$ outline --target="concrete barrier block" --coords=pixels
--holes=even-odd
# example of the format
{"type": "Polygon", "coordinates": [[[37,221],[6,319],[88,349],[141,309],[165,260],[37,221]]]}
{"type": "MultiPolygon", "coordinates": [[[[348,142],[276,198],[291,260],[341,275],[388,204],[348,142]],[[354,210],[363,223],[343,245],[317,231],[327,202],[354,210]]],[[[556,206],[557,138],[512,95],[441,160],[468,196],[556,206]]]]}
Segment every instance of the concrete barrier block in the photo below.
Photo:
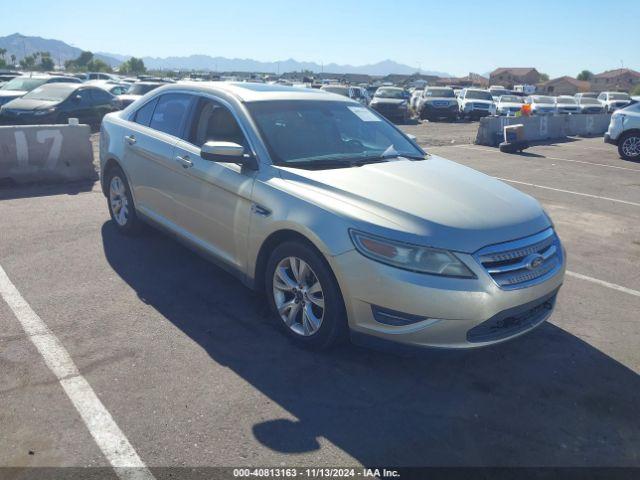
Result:
{"type": "Polygon", "coordinates": [[[481,119],[476,138],[476,144],[491,146],[497,146],[505,126],[520,123],[524,125],[524,140],[531,142],[559,139],[569,136],[582,136],[601,135],[605,133],[610,121],[610,114],[596,114],[594,115],[557,115],[522,117],[486,117],[481,119]]]}
{"type": "Polygon", "coordinates": [[[97,175],[94,165],[93,151],[90,140],[90,127],[86,125],[28,125],[24,126],[0,126],[0,181],[19,184],[36,182],[51,183],[81,180],[97,180],[97,175]]]}

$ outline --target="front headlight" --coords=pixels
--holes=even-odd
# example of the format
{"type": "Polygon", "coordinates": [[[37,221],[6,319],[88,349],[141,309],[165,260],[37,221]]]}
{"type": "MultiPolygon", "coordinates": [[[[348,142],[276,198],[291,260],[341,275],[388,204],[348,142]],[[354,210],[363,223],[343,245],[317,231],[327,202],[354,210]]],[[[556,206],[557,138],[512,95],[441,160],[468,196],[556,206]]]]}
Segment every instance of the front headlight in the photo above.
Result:
{"type": "Polygon", "coordinates": [[[53,113],[55,110],[55,108],[48,108],[50,109],[35,110],[34,113],[35,116],[42,116],[44,115],[53,113]]]}
{"type": "Polygon", "coordinates": [[[363,255],[373,260],[406,270],[435,275],[464,278],[476,278],[472,271],[452,253],[446,250],[438,249],[407,244],[374,236],[350,229],[351,238],[357,250],[363,255]]]}

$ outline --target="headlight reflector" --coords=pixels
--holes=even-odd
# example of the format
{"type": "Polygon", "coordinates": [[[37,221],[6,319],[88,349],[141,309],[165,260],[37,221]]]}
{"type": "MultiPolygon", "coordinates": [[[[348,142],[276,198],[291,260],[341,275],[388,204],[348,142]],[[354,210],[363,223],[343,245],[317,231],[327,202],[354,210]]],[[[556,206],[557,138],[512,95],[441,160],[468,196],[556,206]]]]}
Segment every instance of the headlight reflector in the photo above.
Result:
{"type": "Polygon", "coordinates": [[[357,250],[363,255],[374,260],[399,268],[416,272],[444,276],[464,278],[476,278],[468,267],[451,252],[446,250],[407,244],[386,239],[356,231],[350,230],[352,240],[357,250]]]}

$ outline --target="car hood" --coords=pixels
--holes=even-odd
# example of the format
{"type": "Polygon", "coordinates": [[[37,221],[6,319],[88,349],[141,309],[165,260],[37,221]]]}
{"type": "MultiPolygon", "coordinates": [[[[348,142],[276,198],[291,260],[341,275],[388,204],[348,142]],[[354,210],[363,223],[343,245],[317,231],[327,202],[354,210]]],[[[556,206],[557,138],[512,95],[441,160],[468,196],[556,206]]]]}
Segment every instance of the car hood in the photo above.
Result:
{"type": "Polygon", "coordinates": [[[60,102],[56,101],[39,100],[35,99],[18,98],[5,104],[4,107],[8,109],[25,110],[33,110],[50,108],[57,105],[60,102]]]}
{"type": "Polygon", "coordinates": [[[403,99],[385,98],[377,97],[372,100],[372,103],[398,105],[406,101],[407,100],[403,99]]]}
{"type": "Polygon", "coordinates": [[[548,228],[550,224],[540,205],[535,199],[496,179],[451,161],[433,155],[422,161],[402,159],[359,167],[322,170],[308,170],[278,167],[287,189],[296,196],[305,197],[316,204],[349,218],[355,227],[415,244],[431,246],[471,253],[485,246],[527,236],[548,228]]]}
{"type": "Polygon", "coordinates": [[[456,103],[456,99],[455,98],[447,97],[427,97],[425,100],[426,103],[429,103],[437,101],[438,102],[443,102],[445,101],[451,103],[456,103]]]}
{"type": "Polygon", "coordinates": [[[142,95],[127,94],[124,94],[116,96],[116,99],[123,101],[128,101],[132,102],[142,97],[142,95]]]}
{"type": "Polygon", "coordinates": [[[489,100],[471,99],[466,99],[462,101],[464,105],[469,104],[482,104],[487,105],[490,107],[495,104],[494,103],[494,102],[489,100]]]}
{"type": "Polygon", "coordinates": [[[22,96],[29,92],[25,91],[11,90],[4,90],[0,89],[0,99],[3,98],[17,98],[22,96]]]}
{"type": "Polygon", "coordinates": [[[515,107],[520,108],[524,105],[523,104],[511,102],[501,102],[497,104],[500,107],[505,108],[505,107],[509,108],[513,108],[515,107]]]}

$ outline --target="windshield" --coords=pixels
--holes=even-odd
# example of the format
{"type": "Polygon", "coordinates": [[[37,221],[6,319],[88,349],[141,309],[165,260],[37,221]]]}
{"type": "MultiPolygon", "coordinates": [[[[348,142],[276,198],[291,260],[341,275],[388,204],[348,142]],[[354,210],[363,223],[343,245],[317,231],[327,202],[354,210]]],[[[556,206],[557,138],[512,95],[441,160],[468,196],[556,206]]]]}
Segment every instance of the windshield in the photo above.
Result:
{"type": "Polygon", "coordinates": [[[380,88],[375,92],[375,97],[384,98],[401,99],[405,98],[404,90],[396,88],[380,88]]]}
{"type": "Polygon", "coordinates": [[[490,92],[486,91],[472,90],[467,90],[465,97],[467,99],[491,100],[493,99],[493,98],[490,92]]]}
{"type": "Polygon", "coordinates": [[[332,86],[326,87],[326,86],[321,89],[330,93],[338,94],[344,96],[348,96],[350,90],[346,87],[332,86]]]}
{"type": "Polygon", "coordinates": [[[534,103],[545,104],[553,104],[555,103],[553,97],[545,96],[535,96],[537,97],[532,97],[532,99],[534,103]]]}
{"type": "Polygon", "coordinates": [[[630,98],[628,94],[624,93],[611,93],[610,92],[609,97],[611,100],[629,100],[630,98]]]}
{"type": "Polygon", "coordinates": [[[557,103],[560,104],[571,104],[575,105],[577,103],[575,99],[572,97],[560,97],[557,99],[557,103]]]}
{"type": "Polygon", "coordinates": [[[507,103],[523,103],[522,99],[520,97],[513,95],[502,95],[500,98],[500,102],[507,103]]]}
{"type": "Polygon", "coordinates": [[[454,92],[452,89],[440,88],[429,88],[428,90],[427,88],[425,95],[428,96],[435,97],[454,98],[455,96],[454,92]]]}
{"type": "Polygon", "coordinates": [[[6,84],[1,87],[3,90],[24,91],[30,91],[46,83],[46,79],[38,78],[21,77],[17,77],[10,81],[6,84]]]}
{"type": "Polygon", "coordinates": [[[76,90],[77,86],[71,86],[56,84],[49,84],[36,88],[27,94],[22,98],[35,100],[54,101],[64,101],[72,92],[76,90]]]}
{"type": "Polygon", "coordinates": [[[584,97],[580,98],[580,104],[587,104],[600,105],[600,103],[597,99],[588,97],[584,97]]]}
{"type": "Polygon", "coordinates": [[[279,101],[253,102],[246,104],[264,140],[275,163],[293,166],[303,164],[313,167],[315,162],[317,167],[322,168],[322,164],[328,162],[344,162],[346,166],[350,166],[350,162],[382,161],[385,157],[408,156],[414,158],[423,158],[424,154],[394,127],[376,113],[365,107],[344,102],[324,101],[283,100],[279,101]]]}
{"type": "Polygon", "coordinates": [[[128,94],[135,95],[143,95],[151,91],[160,86],[159,84],[133,84],[130,88],[128,92],[128,94]]]}

